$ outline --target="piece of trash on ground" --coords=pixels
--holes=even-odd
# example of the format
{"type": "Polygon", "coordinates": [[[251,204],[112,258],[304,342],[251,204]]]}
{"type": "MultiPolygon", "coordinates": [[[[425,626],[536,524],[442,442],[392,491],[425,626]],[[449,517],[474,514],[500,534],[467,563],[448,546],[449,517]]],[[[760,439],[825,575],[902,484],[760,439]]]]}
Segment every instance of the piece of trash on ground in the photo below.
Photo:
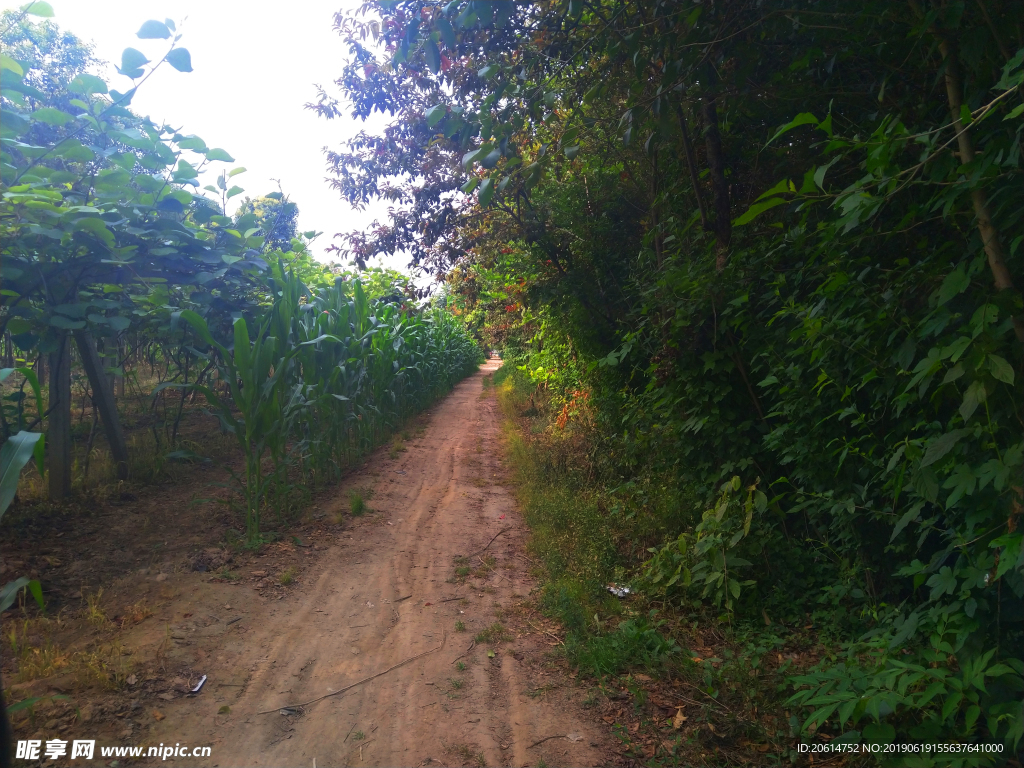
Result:
{"type": "Polygon", "coordinates": [[[608,591],[617,597],[622,598],[631,594],[631,589],[627,586],[621,585],[614,583],[610,583],[606,586],[608,591]]]}
{"type": "Polygon", "coordinates": [[[195,694],[199,692],[205,683],[207,679],[207,675],[204,674],[199,680],[194,688],[191,689],[191,693],[195,694]]]}
{"type": "Polygon", "coordinates": [[[582,741],[583,737],[582,735],[575,733],[569,733],[566,737],[569,741],[573,742],[577,742],[582,741]]]}

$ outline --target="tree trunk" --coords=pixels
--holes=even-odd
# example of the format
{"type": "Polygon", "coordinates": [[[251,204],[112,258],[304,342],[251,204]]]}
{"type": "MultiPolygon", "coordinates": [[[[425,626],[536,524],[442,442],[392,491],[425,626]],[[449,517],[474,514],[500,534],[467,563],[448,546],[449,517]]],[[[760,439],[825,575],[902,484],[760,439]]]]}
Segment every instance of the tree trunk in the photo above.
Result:
{"type": "Polygon", "coordinates": [[[728,250],[731,239],[731,210],[728,185],[725,175],[725,164],[718,119],[714,85],[712,81],[704,93],[702,101],[702,113],[704,124],[705,144],[713,197],[714,218],[712,225],[716,238],[717,250],[716,267],[718,271],[723,271],[728,259],[728,250]]]}
{"type": "Polygon", "coordinates": [[[57,350],[49,354],[49,409],[47,435],[49,490],[50,499],[56,501],[67,497],[71,491],[71,383],[70,340],[66,334],[60,338],[57,350]]]}
{"type": "MultiPolygon", "coordinates": [[[[945,67],[944,76],[952,124],[957,139],[961,165],[966,165],[974,160],[975,154],[971,137],[961,119],[961,108],[963,104],[962,81],[954,37],[933,23],[928,28],[938,42],[945,67]]],[[[1005,251],[993,222],[984,190],[977,186],[970,192],[979,232],[997,291],[1016,290],[1006,262],[1005,251]]],[[[1018,316],[1011,319],[1018,341],[1024,344],[1024,319],[1018,316]]],[[[910,6],[919,18],[926,17],[918,0],[910,0],[910,6]]]]}
{"type": "Polygon", "coordinates": [[[702,227],[705,231],[711,229],[697,168],[696,157],[691,140],[686,117],[681,104],[677,103],[675,107],[683,141],[684,153],[691,182],[697,202],[702,227]]]}
{"type": "Polygon", "coordinates": [[[86,329],[74,331],[75,339],[83,365],[93,391],[93,405],[99,410],[105,433],[117,471],[117,478],[123,480],[127,479],[129,470],[127,449],[121,425],[111,382],[104,369],[103,360],[98,353],[94,339],[86,329]]]}

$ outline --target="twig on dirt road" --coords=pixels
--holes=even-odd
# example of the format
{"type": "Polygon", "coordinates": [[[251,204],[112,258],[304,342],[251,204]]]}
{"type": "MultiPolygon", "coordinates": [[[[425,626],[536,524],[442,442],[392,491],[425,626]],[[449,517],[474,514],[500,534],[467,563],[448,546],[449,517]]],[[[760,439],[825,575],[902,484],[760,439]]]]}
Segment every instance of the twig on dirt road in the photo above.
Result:
{"type": "Polygon", "coordinates": [[[444,603],[459,600],[465,599],[464,596],[456,596],[450,598],[439,600],[438,603],[444,603]]]}
{"type": "Polygon", "coordinates": [[[705,706],[709,703],[723,713],[729,714],[744,722],[753,722],[735,712],[723,703],[715,699],[705,692],[699,691],[711,701],[707,702],[700,702],[681,695],[673,691],[669,691],[670,695],[687,702],[696,706],[705,706]]]}
{"type": "Polygon", "coordinates": [[[478,555],[485,551],[494,541],[499,536],[513,528],[508,527],[498,532],[488,543],[484,548],[476,552],[469,556],[470,558],[478,555]]]}
{"type": "Polygon", "coordinates": [[[334,691],[301,704],[285,705],[274,708],[270,710],[262,711],[255,713],[260,715],[273,713],[283,709],[295,709],[306,706],[337,695],[383,675],[408,663],[439,650],[445,645],[446,639],[446,632],[444,632],[441,643],[437,647],[408,658],[380,672],[365,678],[336,691],[334,691]]]}
{"type": "Polygon", "coordinates": [[[361,763],[362,761],[362,751],[363,747],[374,741],[375,741],[375,739],[371,739],[367,741],[360,744],[359,751],[359,757],[361,763]]]}
{"type": "Polygon", "coordinates": [[[471,643],[471,644],[467,651],[455,659],[451,663],[453,664],[470,653],[474,648],[476,643],[475,638],[471,643]]]}
{"type": "Polygon", "coordinates": [[[560,644],[564,645],[564,641],[552,633],[544,629],[533,624],[531,621],[527,620],[531,627],[538,631],[548,635],[555,640],[560,644]]]}
{"type": "Polygon", "coordinates": [[[567,734],[557,734],[555,735],[549,736],[542,739],[529,746],[527,749],[532,749],[540,744],[552,739],[560,738],[564,738],[567,734]]]}

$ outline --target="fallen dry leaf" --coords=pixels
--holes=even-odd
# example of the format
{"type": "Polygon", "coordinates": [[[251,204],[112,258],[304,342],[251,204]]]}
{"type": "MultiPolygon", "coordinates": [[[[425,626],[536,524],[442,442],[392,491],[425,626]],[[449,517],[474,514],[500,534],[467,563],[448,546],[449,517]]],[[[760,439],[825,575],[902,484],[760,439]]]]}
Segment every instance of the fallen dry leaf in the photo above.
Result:
{"type": "Polygon", "coordinates": [[[153,717],[158,721],[160,721],[165,718],[165,714],[164,716],[159,710],[154,709],[153,712],[153,717]]]}
{"type": "Polygon", "coordinates": [[[683,714],[682,707],[678,707],[675,715],[672,720],[672,725],[674,729],[679,729],[682,725],[688,718],[683,714]]]}
{"type": "Polygon", "coordinates": [[[133,673],[126,678],[125,682],[130,686],[134,686],[137,682],[137,676],[133,673]]]}

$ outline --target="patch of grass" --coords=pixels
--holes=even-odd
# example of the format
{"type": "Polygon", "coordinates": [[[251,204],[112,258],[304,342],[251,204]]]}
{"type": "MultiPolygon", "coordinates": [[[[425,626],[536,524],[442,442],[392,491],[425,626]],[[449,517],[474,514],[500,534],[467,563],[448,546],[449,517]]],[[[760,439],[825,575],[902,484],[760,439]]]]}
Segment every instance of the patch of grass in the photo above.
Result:
{"type": "Polygon", "coordinates": [[[464,632],[466,628],[463,621],[460,620],[455,622],[455,632],[464,632]]]}
{"type": "Polygon", "coordinates": [[[231,710],[230,706],[226,705],[219,707],[218,714],[229,714],[231,710]]]}
{"type": "Polygon", "coordinates": [[[456,744],[446,748],[457,755],[463,762],[470,762],[482,768],[487,764],[481,752],[475,752],[469,745],[463,744],[456,744]]]}
{"type": "Polygon", "coordinates": [[[476,642],[481,643],[495,644],[513,640],[514,638],[500,622],[495,622],[475,636],[476,642]]]}
{"type": "Polygon", "coordinates": [[[367,511],[365,494],[360,489],[354,489],[349,493],[350,513],[355,517],[361,516],[367,511]]]}
{"type": "Polygon", "coordinates": [[[458,671],[465,671],[466,667],[465,663],[461,661],[456,662],[456,667],[458,671]]]}
{"type": "Polygon", "coordinates": [[[359,741],[365,739],[365,735],[363,731],[360,730],[353,733],[351,738],[355,741],[359,741]]]}
{"type": "Polygon", "coordinates": [[[292,584],[295,580],[297,573],[294,567],[289,566],[278,576],[279,583],[285,586],[292,584]]]}
{"type": "Polygon", "coordinates": [[[459,690],[463,687],[464,681],[460,678],[450,678],[449,682],[453,690],[459,690]]]}
{"type": "Polygon", "coordinates": [[[136,603],[128,607],[125,611],[121,619],[121,628],[131,625],[137,625],[154,614],[153,610],[149,608],[144,600],[136,603]]]}
{"type": "Polygon", "coordinates": [[[457,567],[455,571],[457,577],[463,578],[467,576],[471,573],[471,569],[467,566],[457,567]]]}
{"type": "Polygon", "coordinates": [[[226,566],[216,573],[217,577],[233,582],[238,580],[241,578],[240,574],[230,570],[226,566]]]}
{"type": "Polygon", "coordinates": [[[101,588],[96,592],[85,596],[86,602],[85,616],[89,623],[96,627],[103,627],[110,623],[100,603],[102,599],[103,589],[101,588]]]}
{"type": "Polygon", "coordinates": [[[397,459],[399,455],[407,450],[403,440],[400,438],[396,438],[392,444],[389,452],[389,456],[392,460],[397,459]]]}
{"type": "Polygon", "coordinates": [[[13,625],[7,637],[16,671],[16,678],[22,683],[59,675],[72,675],[83,687],[98,684],[106,688],[117,689],[124,687],[133,667],[131,653],[118,642],[100,643],[86,649],[74,651],[67,650],[54,643],[49,634],[54,628],[54,622],[43,620],[25,620],[21,625],[13,625]]]}
{"type": "Polygon", "coordinates": [[[566,652],[572,663],[583,672],[598,677],[611,674],[616,674],[628,669],[638,667],[654,671],[660,669],[673,657],[679,654],[681,649],[674,641],[662,635],[658,630],[661,622],[653,622],[653,615],[650,620],[642,617],[622,621],[614,631],[600,635],[588,635],[571,632],[566,639],[566,652]]]}

